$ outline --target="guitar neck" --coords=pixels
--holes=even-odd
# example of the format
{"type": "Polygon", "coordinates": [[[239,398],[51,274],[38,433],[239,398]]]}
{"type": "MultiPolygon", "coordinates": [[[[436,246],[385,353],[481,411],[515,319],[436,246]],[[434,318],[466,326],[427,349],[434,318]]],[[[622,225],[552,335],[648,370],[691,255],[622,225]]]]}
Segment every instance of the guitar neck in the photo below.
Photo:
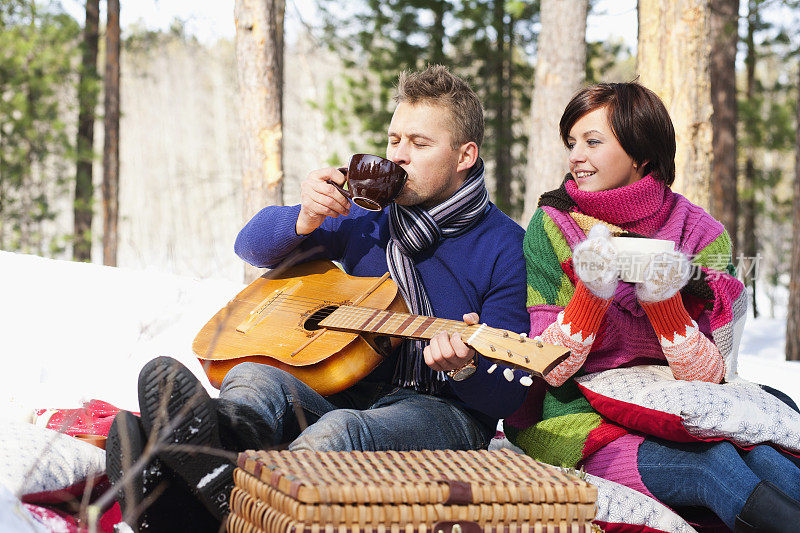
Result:
{"type": "Polygon", "coordinates": [[[546,344],[537,339],[529,339],[523,335],[515,334],[505,330],[492,328],[485,325],[468,325],[464,322],[349,305],[342,305],[335,309],[325,318],[319,322],[320,326],[334,330],[341,330],[360,333],[374,333],[397,337],[425,340],[430,340],[437,334],[444,331],[451,333],[467,333],[462,340],[486,358],[519,368],[540,376],[544,376],[562,361],[568,357],[570,352],[566,347],[546,344]]]}
{"type": "Polygon", "coordinates": [[[430,340],[437,334],[443,331],[454,333],[461,333],[468,327],[464,322],[383,310],[355,306],[341,305],[319,324],[330,329],[382,334],[390,336],[426,340],[430,340]]]}

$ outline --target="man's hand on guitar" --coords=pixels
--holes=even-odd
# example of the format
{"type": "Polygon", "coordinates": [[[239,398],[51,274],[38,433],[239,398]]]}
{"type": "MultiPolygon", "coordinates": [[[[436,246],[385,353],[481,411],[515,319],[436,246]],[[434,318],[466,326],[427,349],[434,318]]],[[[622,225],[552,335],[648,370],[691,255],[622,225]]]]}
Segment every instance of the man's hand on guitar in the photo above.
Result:
{"type": "MultiPolygon", "coordinates": [[[[442,332],[431,338],[429,345],[424,350],[424,358],[427,365],[434,370],[448,372],[446,371],[457,370],[462,368],[474,359],[476,351],[465,344],[462,339],[460,334],[451,335],[447,332],[442,332]]],[[[463,315],[463,321],[470,325],[477,324],[480,318],[476,312],[463,315]]]]}
{"type": "Polygon", "coordinates": [[[336,217],[349,214],[350,206],[350,201],[327,180],[332,181],[343,186],[345,182],[345,175],[335,168],[331,167],[310,172],[306,178],[301,184],[301,206],[296,225],[296,234],[301,235],[306,235],[318,228],[327,216],[336,217]]]}

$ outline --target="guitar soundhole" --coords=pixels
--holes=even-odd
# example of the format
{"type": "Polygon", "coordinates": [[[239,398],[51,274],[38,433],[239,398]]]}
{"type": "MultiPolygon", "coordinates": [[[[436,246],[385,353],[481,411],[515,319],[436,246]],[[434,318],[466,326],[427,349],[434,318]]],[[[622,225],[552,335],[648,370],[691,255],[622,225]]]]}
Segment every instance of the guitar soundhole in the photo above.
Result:
{"type": "Polygon", "coordinates": [[[334,305],[330,305],[322,308],[314,312],[305,322],[303,326],[305,330],[311,331],[315,331],[321,329],[320,322],[332,314],[339,306],[334,305]]]}

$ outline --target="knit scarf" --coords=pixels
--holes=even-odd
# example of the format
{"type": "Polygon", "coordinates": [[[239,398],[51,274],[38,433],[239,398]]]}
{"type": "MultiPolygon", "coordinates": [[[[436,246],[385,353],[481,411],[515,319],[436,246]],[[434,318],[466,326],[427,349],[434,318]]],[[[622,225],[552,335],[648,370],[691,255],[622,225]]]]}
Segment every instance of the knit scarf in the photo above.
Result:
{"type": "Polygon", "coordinates": [[[562,211],[577,211],[620,227],[626,231],[649,237],[662,227],[668,217],[673,205],[669,188],[650,174],[633,183],[616,189],[592,192],[581,191],[569,173],[565,178],[560,188],[543,194],[540,199],[539,206],[551,206],[562,211]]]}
{"type": "MultiPolygon", "coordinates": [[[[424,285],[414,264],[413,256],[435,245],[444,238],[457,236],[467,231],[482,218],[487,208],[489,200],[484,180],[484,161],[479,158],[478,162],[473,166],[461,187],[447,200],[427,210],[419,206],[402,206],[392,203],[389,209],[389,221],[390,239],[386,250],[389,272],[397,284],[406,303],[413,314],[428,316],[433,316],[433,310],[424,285]]],[[[423,354],[425,343],[415,340],[406,340],[401,346],[393,380],[394,384],[429,394],[440,393],[446,380],[445,372],[435,372],[425,364],[423,354]]]]}

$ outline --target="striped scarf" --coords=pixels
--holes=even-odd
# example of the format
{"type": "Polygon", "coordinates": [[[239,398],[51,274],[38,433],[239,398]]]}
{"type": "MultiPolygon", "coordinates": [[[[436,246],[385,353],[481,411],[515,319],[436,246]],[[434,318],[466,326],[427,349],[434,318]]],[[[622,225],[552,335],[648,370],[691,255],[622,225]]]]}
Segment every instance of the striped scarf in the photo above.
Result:
{"type": "MultiPolygon", "coordinates": [[[[390,240],[386,249],[389,272],[397,284],[406,303],[413,314],[428,316],[433,316],[433,310],[423,283],[411,257],[438,243],[443,238],[458,236],[467,231],[481,219],[488,205],[489,199],[484,180],[484,161],[479,158],[462,185],[448,200],[428,210],[415,206],[400,206],[394,203],[390,205],[389,220],[390,240]]],[[[406,340],[401,346],[393,380],[394,384],[429,394],[440,393],[446,380],[445,372],[435,372],[425,364],[423,355],[424,341],[406,340]]]]}

